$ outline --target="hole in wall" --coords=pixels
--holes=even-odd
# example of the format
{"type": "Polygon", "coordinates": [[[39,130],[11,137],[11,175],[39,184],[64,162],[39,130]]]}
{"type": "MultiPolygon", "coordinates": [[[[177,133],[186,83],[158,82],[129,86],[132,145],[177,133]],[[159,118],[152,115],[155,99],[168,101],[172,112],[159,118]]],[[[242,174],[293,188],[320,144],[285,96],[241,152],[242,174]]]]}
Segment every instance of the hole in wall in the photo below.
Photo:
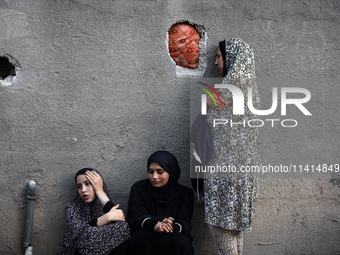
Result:
{"type": "Polygon", "coordinates": [[[184,67],[193,69],[197,68],[199,61],[199,49],[198,45],[199,45],[200,36],[198,32],[195,27],[187,23],[179,23],[172,26],[169,31],[169,51],[170,55],[177,65],[184,67]]]}
{"type": "Polygon", "coordinates": [[[171,59],[175,62],[176,66],[176,76],[196,76],[201,77],[203,73],[206,66],[206,51],[207,39],[206,32],[203,26],[191,23],[188,21],[179,21],[174,24],[171,27],[168,31],[168,48],[171,59]]]}
{"type": "Polygon", "coordinates": [[[21,71],[21,67],[19,63],[14,57],[9,54],[5,54],[4,56],[0,56],[0,84],[4,86],[8,86],[13,84],[16,80],[17,78],[17,74],[21,71]]]}

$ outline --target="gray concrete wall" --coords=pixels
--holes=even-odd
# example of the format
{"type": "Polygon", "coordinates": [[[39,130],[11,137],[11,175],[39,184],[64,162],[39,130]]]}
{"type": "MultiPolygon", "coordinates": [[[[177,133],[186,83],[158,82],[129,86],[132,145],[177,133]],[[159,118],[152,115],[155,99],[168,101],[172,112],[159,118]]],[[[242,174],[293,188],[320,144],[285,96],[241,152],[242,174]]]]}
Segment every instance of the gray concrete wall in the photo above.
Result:
{"type": "MultiPolygon", "coordinates": [[[[213,65],[216,44],[225,38],[240,37],[254,47],[258,83],[264,108],[271,105],[271,87],[301,87],[309,90],[313,96],[306,106],[313,116],[305,116],[295,107],[289,107],[287,117],[277,112],[270,118],[298,120],[298,127],[290,128],[265,126],[261,128],[261,163],[275,165],[339,164],[339,107],[340,85],[339,70],[340,60],[339,1],[326,0],[290,1],[222,1],[218,0],[152,1],[37,0],[33,1],[1,0],[0,5],[0,56],[9,53],[18,60],[22,68],[15,83],[9,86],[0,86],[0,160],[1,210],[0,254],[23,254],[23,237],[26,208],[27,181],[33,178],[39,183],[34,222],[33,245],[35,254],[59,254],[64,226],[64,205],[75,196],[73,177],[78,169],[91,166],[100,170],[109,186],[112,197],[126,210],[129,188],[135,181],[146,177],[145,168],[148,155],[158,149],[167,149],[177,156],[183,171],[181,183],[189,185],[189,133],[190,129],[189,102],[191,78],[177,77],[174,63],[169,56],[167,48],[167,31],[176,21],[185,20],[204,26],[207,33],[207,52],[205,78],[219,77],[213,65]]],[[[261,174],[255,225],[252,232],[245,234],[245,254],[340,254],[340,201],[339,174],[328,171],[321,173],[261,174]]],[[[198,203],[195,208],[193,223],[195,254],[215,254],[204,220],[203,203],[198,203]]]]}

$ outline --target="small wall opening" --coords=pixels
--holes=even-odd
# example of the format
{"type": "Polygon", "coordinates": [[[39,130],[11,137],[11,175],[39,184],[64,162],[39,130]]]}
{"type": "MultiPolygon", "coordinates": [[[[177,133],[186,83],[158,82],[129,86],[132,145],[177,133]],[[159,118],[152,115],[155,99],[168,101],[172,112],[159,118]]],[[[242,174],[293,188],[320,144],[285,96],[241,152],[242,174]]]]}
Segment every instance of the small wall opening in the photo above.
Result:
{"type": "Polygon", "coordinates": [[[205,60],[206,58],[206,34],[205,30],[203,26],[191,23],[187,21],[179,21],[171,26],[168,32],[168,48],[171,59],[175,62],[176,66],[176,76],[202,76],[203,73],[206,66],[205,60]]]}
{"type": "Polygon", "coordinates": [[[4,56],[0,56],[0,84],[4,86],[8,86],[13,84],[16,80],[17,78],[17,74],[21,71],[21,67],[19,63],[14,57],[9,54],[5,54],[4,56]]]}
{"type": "Polygon", "coordinates": [[[184,67],[194,69],[198,67],[199,61],[199,50],[198,43],[199,45],[200,36],[195,27],[187,23],[179,23],[172,26],[169,31],[169,51],[170,55],[173,59],[177,65],[184,67]]]}

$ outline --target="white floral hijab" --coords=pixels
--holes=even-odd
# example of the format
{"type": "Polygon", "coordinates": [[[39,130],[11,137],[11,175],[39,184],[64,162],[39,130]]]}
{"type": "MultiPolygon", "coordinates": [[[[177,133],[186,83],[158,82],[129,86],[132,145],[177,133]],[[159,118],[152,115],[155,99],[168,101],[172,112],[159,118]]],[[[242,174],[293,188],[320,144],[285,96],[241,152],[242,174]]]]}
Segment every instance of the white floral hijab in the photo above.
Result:
{"type": "Polygon", "coordinates": [[[240,39],[225,40],[225,51],[226,55],[225,62],[227,66],[229,62],[229,67],[227,71],[228,72],[226,77],[251,78],[255,78],[255,70],[254,55],[252,47],[245,43],[240,39]]]}
{"type": "MultiPolygon", "coordinates": [[[[227,74],[224,79],[224,83],[231,79],[250,78],[255,78],[255,68],[254,55],[252,47],[244,42],[240,39],[231,39],[225,41],[225,57],[224,61],[227,68],[227,74]]],[[[220,49],[221,51],[224,49],[220,49]]]]}

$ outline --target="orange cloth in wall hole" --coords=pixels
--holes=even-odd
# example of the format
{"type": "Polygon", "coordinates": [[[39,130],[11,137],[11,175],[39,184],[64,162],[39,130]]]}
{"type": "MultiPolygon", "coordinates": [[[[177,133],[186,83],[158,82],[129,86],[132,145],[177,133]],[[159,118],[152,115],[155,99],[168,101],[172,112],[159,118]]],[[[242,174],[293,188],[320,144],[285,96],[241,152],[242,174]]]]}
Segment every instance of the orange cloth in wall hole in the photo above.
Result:
{"type": "Polygon", "coordinates": [[[198,65],[199,61],[199,50],[198,46],[199,44],[200,36],[196,29],[192,26],[188,24],[183,23],[177,24],[172,26],[169,31],[169,51],[170,55],[173,59],[177,65],[187,68],[195,69],[198,65]]]}

